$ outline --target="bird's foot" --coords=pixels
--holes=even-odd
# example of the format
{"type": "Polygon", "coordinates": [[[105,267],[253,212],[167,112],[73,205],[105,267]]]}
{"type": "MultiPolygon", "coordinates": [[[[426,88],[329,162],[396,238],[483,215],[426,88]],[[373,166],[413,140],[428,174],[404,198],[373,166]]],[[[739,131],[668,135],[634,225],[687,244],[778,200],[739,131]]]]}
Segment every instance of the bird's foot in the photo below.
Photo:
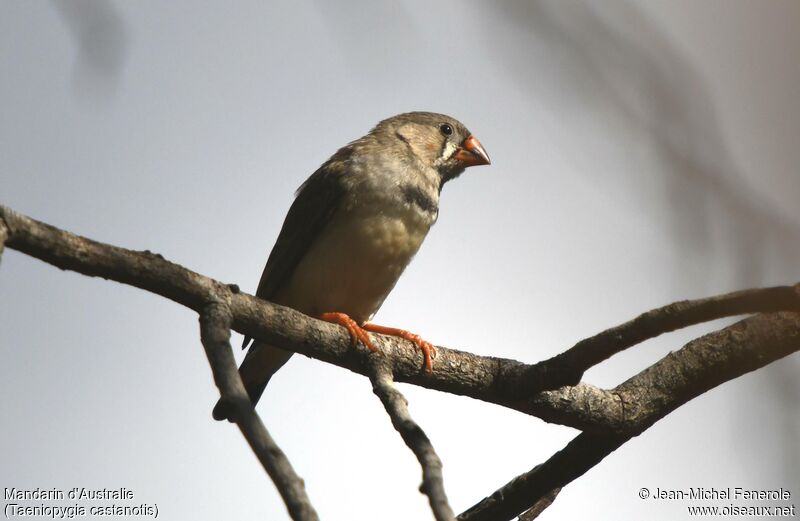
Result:
{"type": "Polygon", "coordinates": [[[424,366],[428,373],[432,373],[432,368],[433,360],[436,356],[436,349],[431,343],[423,339],[418,335],[402,329],[378,325],[368,322],[363,325],[363,330],[369,331],[386,335],[399,337],[412,342],[423,354],[424,358],[424,366]]]}
{"type": "Polygon", "coordinates": [[[347,329],[354,344],[361,342],[372,352],[377,352],[378,350],[373,344],[366,330],[360,326],[351,318],[346,313],[332,312],[319,314],[319,318],[324,321],[339,325],[347,329]]]}

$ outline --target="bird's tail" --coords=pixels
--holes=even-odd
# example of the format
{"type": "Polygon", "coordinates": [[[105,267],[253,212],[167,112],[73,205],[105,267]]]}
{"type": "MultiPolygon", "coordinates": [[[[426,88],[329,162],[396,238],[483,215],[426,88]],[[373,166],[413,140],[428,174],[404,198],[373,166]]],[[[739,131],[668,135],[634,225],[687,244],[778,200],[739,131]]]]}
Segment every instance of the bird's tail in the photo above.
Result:
{"type": "MultiPolygon", "coordinates": [[[[292,353],[275,347],[255,342],[250,348],[239,370],[243,383],[253,405],[257,404],[271,377],[276,372],[288,361],[292,353]]],[[[230,402],[220,399],[214,408],[212,414],[213,418],[218,421],[224,420],[233,421],[233,407],[230,402]]]]}

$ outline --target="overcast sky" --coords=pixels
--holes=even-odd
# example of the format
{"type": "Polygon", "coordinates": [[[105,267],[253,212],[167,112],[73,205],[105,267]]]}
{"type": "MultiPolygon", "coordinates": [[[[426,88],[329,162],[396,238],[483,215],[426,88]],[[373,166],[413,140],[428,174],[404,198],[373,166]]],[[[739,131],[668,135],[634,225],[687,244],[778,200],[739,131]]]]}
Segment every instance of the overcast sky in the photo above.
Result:
{"type": "MultiPolygon", "coordinates": [[[[405,327],[440,345],[531,362],[552,356],[591,334],[674,300],[800,280],[800,138],[800,3],[788,1],[500,2],[454,1],[121,2],[20,0],[0,2],[0,204],[84,236],[133,249],[149,249],[192,269],[253,292],[296,187],[335,150],[389,115],[412,110],[442,111],[459,119],[482,141],[494,163],[470,170],[443,190],[439,221],[375,319],[379,323],[405,327]]],[[[236,429],[210,419],[217,393],[199,340],[195,313],[143,291],[61,270],[8,250],[0,268],[0,418],[0,488],[128,487],[138,503],[157,504],[161,519],[288,519],[280,498],[236,429]]],[[[796,355],[701,396],[630,442],[563,491],[545,518],[684,519],[686,503],[640,501],[639,487],[786,488],[800,496],[800,415],[798,411],[800,357],[796,355]]],[[[430,519],[426,498],[417,492],[421,472],[362,376],[297,356],[272,380],[257,410],[306,483],[311,500],[324,520],[430,519]]],[[[454,508],[460,512],[561,448],[577,432],[477,401],[403,385],[412,413],[429,435],[444,462],[445,485],[454,508]]],[[[586,382],[613,387],[720,322],[647,342],[587,372],[586,382]]]]}

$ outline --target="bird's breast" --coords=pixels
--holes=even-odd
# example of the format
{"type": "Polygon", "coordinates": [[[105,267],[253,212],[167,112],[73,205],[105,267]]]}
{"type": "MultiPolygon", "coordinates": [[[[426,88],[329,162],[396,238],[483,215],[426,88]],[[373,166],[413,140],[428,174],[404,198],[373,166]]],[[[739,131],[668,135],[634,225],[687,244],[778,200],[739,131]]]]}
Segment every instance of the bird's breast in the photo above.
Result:
{"type": "Polygon", "coordinates": [[[336,214],[298,265],[289,283],[276,300],[311,315],[316,315],[326,312],[343,312],[360,322],[368,320],[378,309],[420,247],[436,216],[407,204],[395,206],[362,201],[361,205],[354,205],[336,214]]]}

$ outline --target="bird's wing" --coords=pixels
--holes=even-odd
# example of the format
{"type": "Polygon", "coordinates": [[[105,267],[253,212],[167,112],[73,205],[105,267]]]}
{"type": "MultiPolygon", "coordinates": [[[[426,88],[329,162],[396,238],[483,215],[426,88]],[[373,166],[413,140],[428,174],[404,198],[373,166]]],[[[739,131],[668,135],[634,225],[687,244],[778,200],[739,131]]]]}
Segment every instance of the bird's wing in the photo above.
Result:
{"type": "MultiPolygon", "coordinates": [[[[340,201],[343,193],[342,177],[345,173],[351,152],[346,148],[339,151],[308,178],[298,190],[296,197],[288,212],[276,242],[269,256],[255,295],[269,301],[290,278],[295,269],[316,239],[330,220],[340,201]]],[[[251,337],[244,337],[243,349],[250,343],[251,337]]]]}

